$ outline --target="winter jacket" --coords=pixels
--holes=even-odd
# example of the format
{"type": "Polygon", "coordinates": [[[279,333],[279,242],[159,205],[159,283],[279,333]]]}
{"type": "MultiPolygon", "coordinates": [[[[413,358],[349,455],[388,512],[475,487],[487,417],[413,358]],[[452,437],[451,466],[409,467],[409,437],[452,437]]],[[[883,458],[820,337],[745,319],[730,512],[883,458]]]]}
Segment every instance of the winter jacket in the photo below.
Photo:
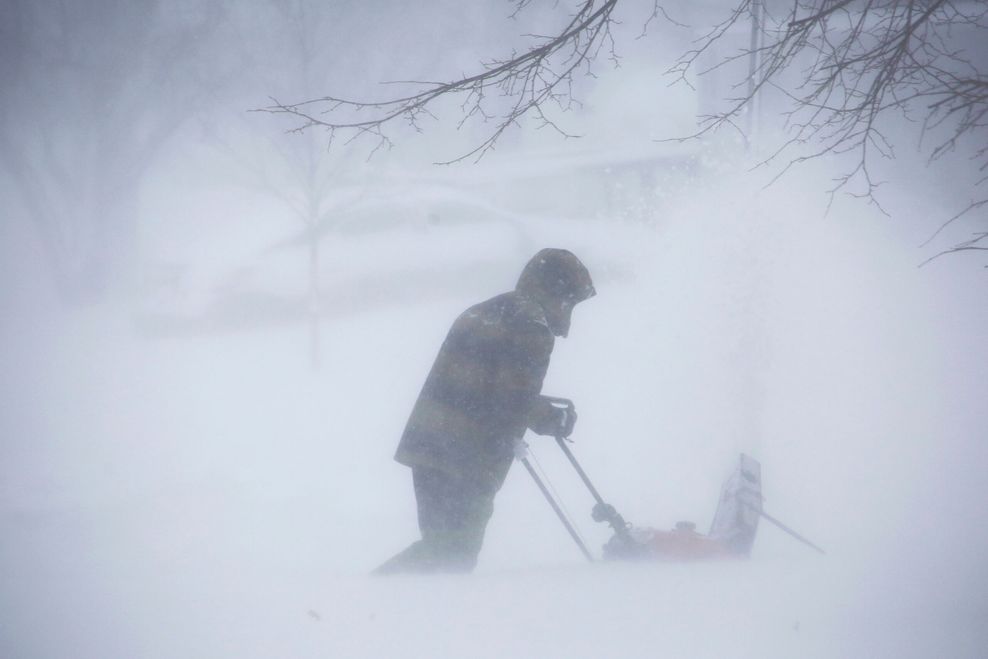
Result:
{"type": "Polygon", "coordinates": [[[472,478],[485,474],[503,474],[512,457],[514,440],[524,435],[530,411],[537,403],[555,341],[542,306],[518,290],[502,294],[472,307],[459,316],[448,333],[411,413],[395,456],[397,462],[410,466],[428,466],[456,476],[472,478]]]}

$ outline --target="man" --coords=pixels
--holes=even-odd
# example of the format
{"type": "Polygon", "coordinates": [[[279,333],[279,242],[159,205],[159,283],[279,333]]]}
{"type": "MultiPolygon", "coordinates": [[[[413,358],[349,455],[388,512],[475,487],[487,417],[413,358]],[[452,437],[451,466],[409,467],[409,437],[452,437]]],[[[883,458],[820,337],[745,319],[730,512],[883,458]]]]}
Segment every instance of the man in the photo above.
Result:
{"type": "Polygon", "coordinates": [[[487,524],[493,512],[493,498],[502,485],[513,460],[515,444],[528,428],[541,435],[569,436],[577,417],[553,406],[540,393],[556,337],[567,337],[574,305],[596,294],[588,271],[575,255],[565,249],[543,249],[526,264],[515,289],[469,308],[455,321],[441,348],[414,407],[394,458],[411,469],[422,538],[378,568],[375,573],[447,571],[468,573],[475,567],[487,524]]]}

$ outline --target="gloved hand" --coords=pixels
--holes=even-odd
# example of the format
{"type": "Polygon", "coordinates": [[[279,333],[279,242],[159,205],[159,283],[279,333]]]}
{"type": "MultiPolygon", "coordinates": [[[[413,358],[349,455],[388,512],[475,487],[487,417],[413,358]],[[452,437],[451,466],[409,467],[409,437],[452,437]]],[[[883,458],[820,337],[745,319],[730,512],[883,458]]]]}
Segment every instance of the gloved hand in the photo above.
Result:
{"type": "Polygon", "coordinates": [[[577,415],[573,407],[568,408],[556,406],[546,397],[540,396],[531,407],[527,424],[530,429],[537,434],[558,437],[568,437],[572,432],[577,419],[577,415]]]}

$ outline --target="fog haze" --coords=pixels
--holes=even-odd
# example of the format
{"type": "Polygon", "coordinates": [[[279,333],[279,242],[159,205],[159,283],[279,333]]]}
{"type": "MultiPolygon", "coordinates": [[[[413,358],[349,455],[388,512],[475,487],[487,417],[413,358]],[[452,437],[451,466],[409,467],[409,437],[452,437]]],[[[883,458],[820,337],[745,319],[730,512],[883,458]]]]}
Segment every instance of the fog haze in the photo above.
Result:
{"type": "MultiPolygon", "coordinates": [[[[929,167],[909,121],[888,125],[898,157],[876,163],[881,203],[826,191],[854,158],[836,154],[802,163],[775,179],[789,158],[758,166],[784,135],[778,98],[768,95],[760,106],[752,145],[730,132],[678,142],[732,91],[732,68],[679,85],[663,74],[721,8],[717,3],[671,15],[692,27],[649,20],[652,2],[623,2],[614,35],[619,67],[604,53],[572,91],[581,104],[553,116],[574,138],[521,121],[486,156],[446,165],[487,138],[489,124],[459,124],[459,102],[441,102],[421,128],[395,125],[390,149],[367,137],[349,143],[256,109],[333,94],[382,99],[395,88],[380,81],[447,80],[532,43],[526,35],[557,31],[567,13],[554,3],[532,3],[510,19],[513,3],[405,2],[5,2],[0,12],[0,486],[0,657],[253,657],[980,657],[988,646],[988,524],[985,520],[988,409],[986,263],[977,253],[930,258],[983,226],[983,216],[968,214],[929,238],[979,192],[966,148],[929,167]],[[410,474],[391,458],[419,389],[453,319],[468,306],[511,289],[528,258],[546,246],[570,249],[587,264],[599,295],[576,308],[570,337],[557,341],[543,392],[574,399],[580,414],[572,448],[604,496],[635,524],[665,529],[684,519],[708,528],[722,483],[744,452],[761,462],[766,510],[827,549],[820,556],[764,522],[748,561],[587,565],[522,468],[514,467],[500,493],[475,575],[372,578],[368,572],[418,536],[410,474]]],[[[609,534],[588,515],[593,502],[550,439],[528,436],[534,453],[596,555],[609,534]]]]}

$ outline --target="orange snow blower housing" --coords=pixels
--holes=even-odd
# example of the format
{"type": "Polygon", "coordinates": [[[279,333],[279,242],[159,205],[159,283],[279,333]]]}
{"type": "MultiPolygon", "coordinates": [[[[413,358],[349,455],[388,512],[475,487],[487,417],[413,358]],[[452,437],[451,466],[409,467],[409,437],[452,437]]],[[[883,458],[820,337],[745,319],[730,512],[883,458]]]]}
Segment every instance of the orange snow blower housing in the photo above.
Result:
{"type": "MultiPolygon", "coordinates": [[[[621,559],[638,558],[677,561],[697,561],[748,557],[755,538],[761,513],[761,480],[759,463],[743,453],[737,469],[724,484],[710,531],[707,535],[698,533],[693,522],[684,521],[677,523],[674,529],[668,531],[628,525],[626,533],[617,533],[603,547],[605,559],[621,559]]],[[[612,512],[606,504],[594,509],[594,519],[607,520],[612,512]]]]}
{"type": "Polygon", "coordinates": [[[696,532],[693,522],[679,522],[674,529],[669,531],[653,530],[645,542],[656,557],[676,561],[688,561],[705,560],[740,557],[737,553],[733,552],[721,541],[696,532]]]}

